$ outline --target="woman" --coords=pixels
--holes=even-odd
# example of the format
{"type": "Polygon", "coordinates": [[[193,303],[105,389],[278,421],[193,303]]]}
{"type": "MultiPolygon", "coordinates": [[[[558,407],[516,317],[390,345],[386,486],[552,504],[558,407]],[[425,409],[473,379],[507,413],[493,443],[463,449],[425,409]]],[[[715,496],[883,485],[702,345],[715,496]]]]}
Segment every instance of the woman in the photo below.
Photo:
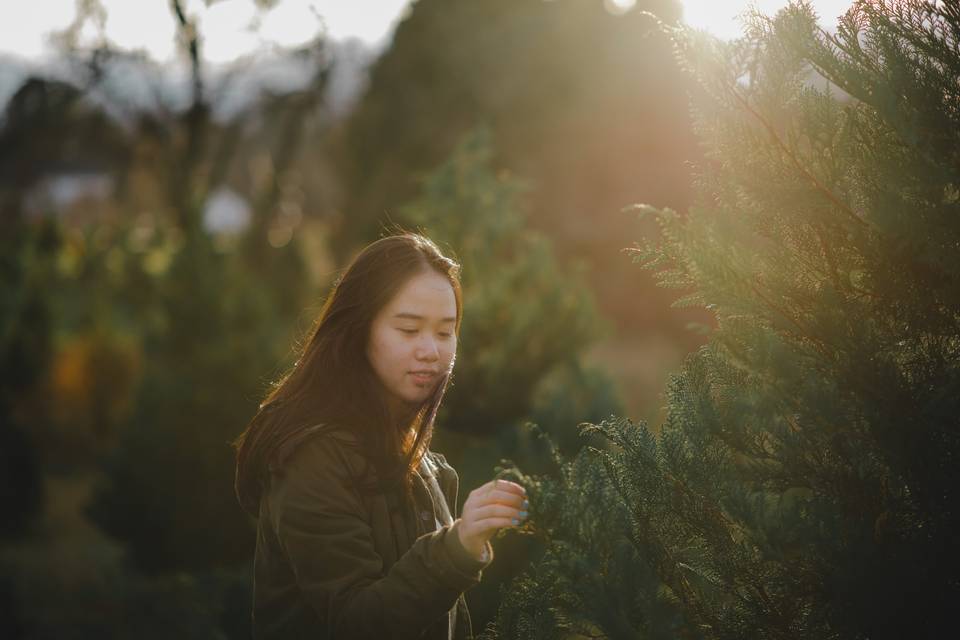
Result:
{"type": "Polygon", "coordinates": [[[434,421],[453,369],[462,312],[459,266],[422,235],[406,233],[380,239],[362,250],[334,286],[296,363],[268,395],[237,443],[236,492],[243,508],[258,519],[255,565],[253,628],[255,638],[413,638],[448,639],[472,637],[472,627],[463,593],[477,583],[494,556],[489,540],[502,527],[517,526],[527,515],[524,487],[501,479],[472,490],[458,519],[452,516],[457,504],[458,476],[442,455],[429,451],[434,421]]]}

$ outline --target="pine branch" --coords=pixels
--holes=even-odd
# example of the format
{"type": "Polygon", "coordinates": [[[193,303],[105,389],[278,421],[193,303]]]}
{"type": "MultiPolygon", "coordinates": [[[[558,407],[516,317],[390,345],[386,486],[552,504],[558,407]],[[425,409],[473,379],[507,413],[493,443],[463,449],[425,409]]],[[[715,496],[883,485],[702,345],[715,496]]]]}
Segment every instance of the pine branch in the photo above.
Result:
{"type": "Polygon", "coordinates": [[[804,167],[796,157],[783,142],[772,125],[750,105],[748,101],[735,89],[731,88],[730,92],[745,110],[758,120],[768,132],[778,147],[787,157],[798,171],[811,182],[816,189],[860,226],[873,227],[872,223],[861,218],[808,170],[804,167]]]}

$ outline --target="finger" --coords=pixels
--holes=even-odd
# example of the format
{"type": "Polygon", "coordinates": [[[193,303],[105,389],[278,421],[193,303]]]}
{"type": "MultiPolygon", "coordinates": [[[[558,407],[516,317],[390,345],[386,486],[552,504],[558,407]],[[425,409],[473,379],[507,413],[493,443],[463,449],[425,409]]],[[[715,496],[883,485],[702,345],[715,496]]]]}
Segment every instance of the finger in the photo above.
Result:
{"type": "Polygon", "coordinates": [[[523,507],[524,502],[528,502],[525,497],[510,492],[497,490],[485,496],[483,496],[481,500],[477,501],[477,506],[481,506],[491,504],[503,504],[519,508],[523,507]]]}
{"type": "Polygon", "coordinates": [[[468,501],[473,502],[487,503],[495,496],[502,495],[494,492],[501,492],[518,497],[522,500],[527,498],[526,490],[522,485],[501,479],[497,479],[487,483],[470,492],[468,497],[468,501]]]}
{"type": "Polygon", "coordinates": [[[498,504],[492,504],[474,510],[473,514],[470,514],[470,519],[477,521],[487,518],[500,517],[509,519],[516,518],[520,520],[525,520],[527,512],[516,507],[498,504]]]}
{"type": "Polygon", "coordinates": [[[492,517],[477,521],[473,524],[480,532],[487,532],[503,528],[512,527],[518,528],[524,524],[523,520],[516,518],[492,517]]]}
{"type": "Polygon", "coordinates": [[[470,493],[471,495],[475,495],[480,497],[485,496],[496,488],[496,481],[490,481],[480,486],[470,493]]]}
{"type": "Polygon", "coordinates": [[[504,479],[497,479],[492,482],[494,490],[505,491],[519,495],[524,496],[526,495],[526,489],[520,484],[504,479]]]}

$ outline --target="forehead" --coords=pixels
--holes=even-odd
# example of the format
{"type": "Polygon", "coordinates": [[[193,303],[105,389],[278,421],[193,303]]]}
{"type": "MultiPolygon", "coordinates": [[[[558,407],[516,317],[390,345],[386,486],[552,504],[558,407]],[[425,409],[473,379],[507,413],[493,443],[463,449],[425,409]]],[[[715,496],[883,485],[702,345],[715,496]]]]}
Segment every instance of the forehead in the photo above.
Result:
{"type": "Polygon", "coordinates": [[[408,313],[424,316],[451,317],[456,316],[456,299],[453,288],[448,279],[443,275],[433,271],[428,271],[417,274],[405,282],[387,305],[385,310],[392,315],[398,313],[408,313]]]}

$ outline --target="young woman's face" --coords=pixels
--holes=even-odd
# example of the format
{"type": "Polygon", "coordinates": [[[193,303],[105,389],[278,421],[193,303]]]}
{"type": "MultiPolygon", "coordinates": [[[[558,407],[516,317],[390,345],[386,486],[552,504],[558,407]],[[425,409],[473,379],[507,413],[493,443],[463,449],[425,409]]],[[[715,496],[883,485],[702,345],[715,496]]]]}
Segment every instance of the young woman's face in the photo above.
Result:
{"type": "Polygon", "coordinates": [[[388,402],[392,410],[402,412],[426,401],[444,375],[451,371],[454,363],[457,343],[455,328],[457,311],[454,291],[446,277],[431,269],[414,276],[406,282],[392,299],[373,320],[367,351],[368,360],[388,394],[388,402]]]}

